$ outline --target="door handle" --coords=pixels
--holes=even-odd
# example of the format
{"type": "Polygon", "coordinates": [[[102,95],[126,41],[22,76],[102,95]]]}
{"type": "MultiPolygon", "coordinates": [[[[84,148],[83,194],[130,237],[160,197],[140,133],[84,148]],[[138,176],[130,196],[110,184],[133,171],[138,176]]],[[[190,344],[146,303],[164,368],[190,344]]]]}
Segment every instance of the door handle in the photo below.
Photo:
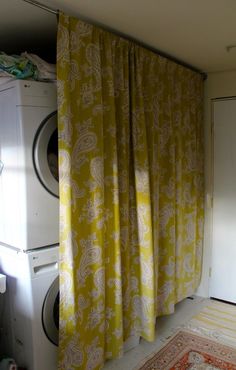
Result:
{"type": "Polygon", "coordinates": [[[0,174],[1,176],[4,166],[3,162],[0,160],[0,174]]]}

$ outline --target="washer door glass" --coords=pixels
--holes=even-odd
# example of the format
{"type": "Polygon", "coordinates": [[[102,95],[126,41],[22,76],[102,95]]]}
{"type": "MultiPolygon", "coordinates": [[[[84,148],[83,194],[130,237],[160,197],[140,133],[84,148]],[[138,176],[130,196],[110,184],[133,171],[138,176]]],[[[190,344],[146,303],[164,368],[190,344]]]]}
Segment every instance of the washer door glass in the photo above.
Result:
{"type": "Polygon", "coordinates": [[[33,158],[35,170],[39,180],[46,190],[50,192],[53,195],[57,197],[59,196],[59,186],[58,182],[59,178],[58,161],[58,141],[57,118],[57,112],[53,112],[44,119],[38,130],[34,141],[33,152],[33,158]]]}
{"type": "Polygon", "coordinates": [[[49,340],[54,344],[58,346],[59,336],[59,277],[57,277],[52,284],[49,289],[44,300],[42,311],[42,323],[44,330],[45,333],[49,340]]]}

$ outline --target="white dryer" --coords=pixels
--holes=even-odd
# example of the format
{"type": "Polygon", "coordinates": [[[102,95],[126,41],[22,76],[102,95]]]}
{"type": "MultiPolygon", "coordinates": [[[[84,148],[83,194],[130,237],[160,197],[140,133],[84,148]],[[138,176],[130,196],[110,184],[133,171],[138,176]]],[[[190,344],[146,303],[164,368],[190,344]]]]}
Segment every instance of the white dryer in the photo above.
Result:
{"type": "Polygon", "coordinates": [[[57,244],[59,240],[59,212],[58,189],[58,163],[57,116],[56,87],[54,83],[49,83],[30,81],[17,80],[0,87],[0,243],[23,250],[30,250],[41,247],[57,244]]]}
{"type": "Polygon", "coordinates": [[[1,338],[0,346],[2,354],[14,358],[17,364],[29,370],[57,370],[58,346],[59,306],[59,288],[58,265],[58,246],[40,249],[30,252],[17,251],[7,247],[0,246],[0,271],[7,276],[7,284],[6,291],[3,297],[4,303],[1,338]]]}

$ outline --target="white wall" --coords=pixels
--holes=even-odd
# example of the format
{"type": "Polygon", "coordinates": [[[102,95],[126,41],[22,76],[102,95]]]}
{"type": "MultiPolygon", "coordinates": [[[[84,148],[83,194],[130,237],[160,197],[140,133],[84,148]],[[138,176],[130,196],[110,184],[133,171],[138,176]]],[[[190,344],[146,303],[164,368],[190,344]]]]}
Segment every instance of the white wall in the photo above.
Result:
{"type": "Polygon", "coordinates": [[[204,107],[205,140],[205,187],[206,191],[205,196],[205,225],[204,240],[203,263],[203,267],[201,283],[196,294],[207,298],[209,294],[209,272],[211,265],[211,259],[212,237],[211,233],[212,225],[212,210],[211,206],[212,186],[212,150],[211,127],[211,99],[215,98],[224,97],[236,96],[236,70],[232,71],[226,72],[209,73],[206,82],[205,80],[204,107]]]}

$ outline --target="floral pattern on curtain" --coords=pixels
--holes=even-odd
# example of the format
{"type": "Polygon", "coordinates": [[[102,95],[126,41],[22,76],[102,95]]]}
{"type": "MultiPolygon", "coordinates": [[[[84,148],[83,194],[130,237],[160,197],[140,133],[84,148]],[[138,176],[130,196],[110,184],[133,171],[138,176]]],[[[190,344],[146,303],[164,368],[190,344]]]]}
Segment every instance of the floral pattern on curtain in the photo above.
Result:
{"type": "Polygon", "coordinates": [[[60,192],[60,325],[59,369],[101,369],[105,359],[121,356],[124,343],[131,338],[141,336],[150,342],[154,339],[156,316],[174,312],[175,303],[194,293],[200,281],[202,257],[203,217],[203,149],[202,116],[203,83],[201,75],[153,53],[129,41],[74,18],[60,14],[58,30],[58,49],[57,53],[60,192]]]}

